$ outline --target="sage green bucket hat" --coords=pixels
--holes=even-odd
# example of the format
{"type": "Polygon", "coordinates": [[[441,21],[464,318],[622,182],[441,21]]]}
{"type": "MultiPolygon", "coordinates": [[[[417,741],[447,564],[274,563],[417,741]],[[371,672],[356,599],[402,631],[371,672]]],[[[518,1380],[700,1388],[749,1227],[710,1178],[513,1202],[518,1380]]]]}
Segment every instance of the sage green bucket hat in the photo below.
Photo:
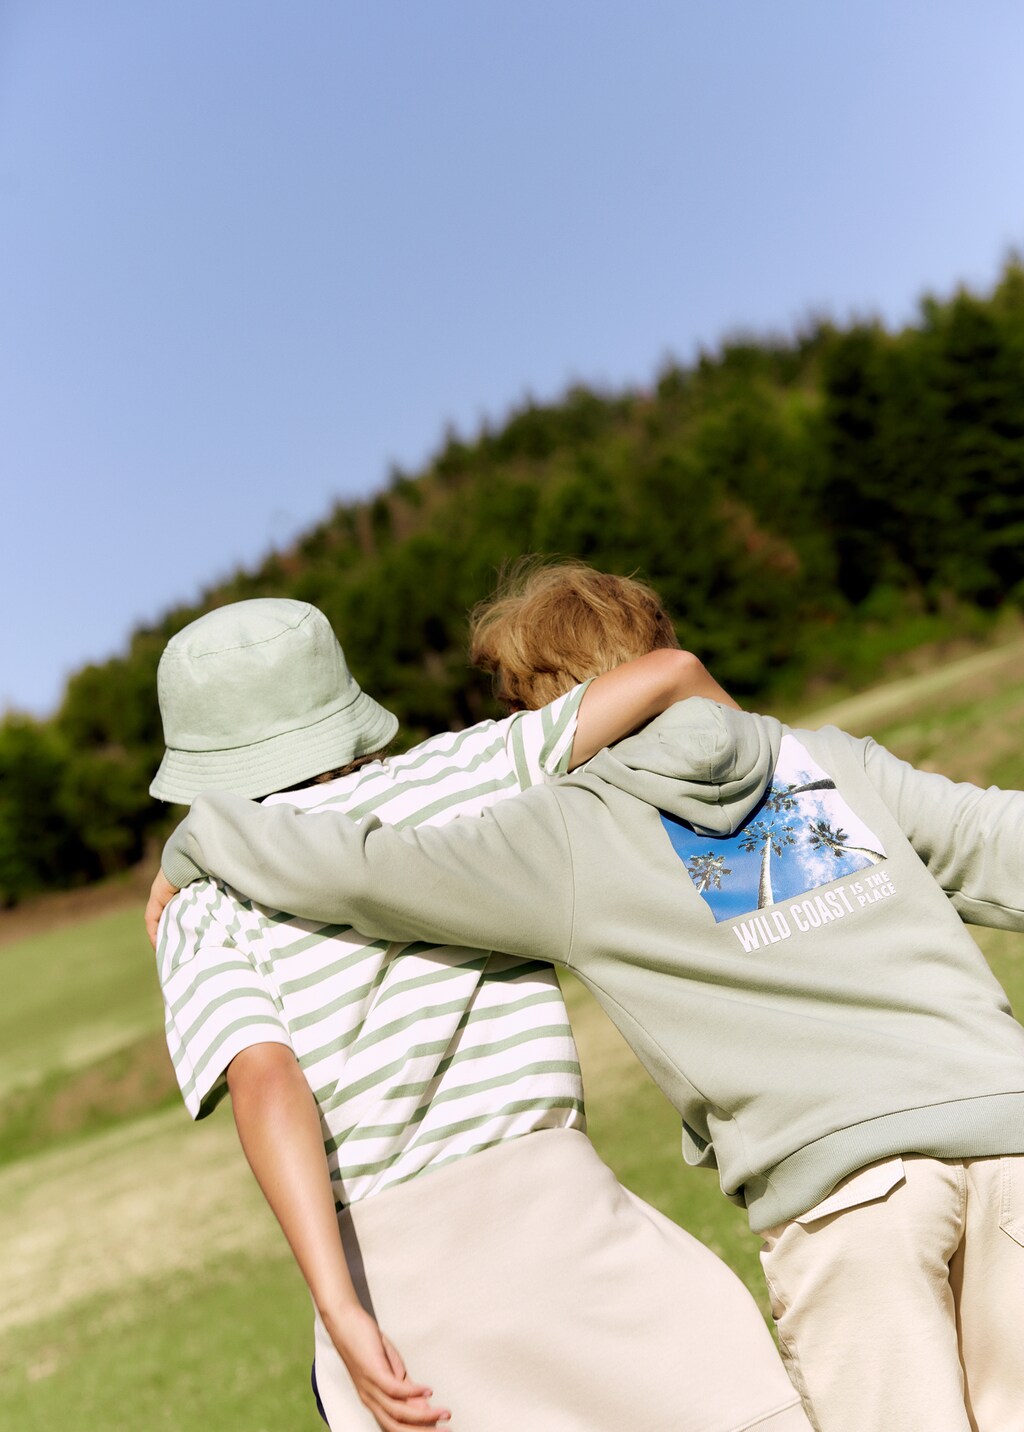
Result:
{"type": "Polygon", "coordinates": [[[398,719],[363,692],[351,674],[341,647],[325,615],[310,604],[296,600],[263,598],[232,603],[206,614],[183,629],[166,645],[158,667],[158,692],[166,751],[149,791],[157,799],[188,804],[202,791],[218,789],[253,798],[295,785],[385,747],[397,731],[398,719]]]}

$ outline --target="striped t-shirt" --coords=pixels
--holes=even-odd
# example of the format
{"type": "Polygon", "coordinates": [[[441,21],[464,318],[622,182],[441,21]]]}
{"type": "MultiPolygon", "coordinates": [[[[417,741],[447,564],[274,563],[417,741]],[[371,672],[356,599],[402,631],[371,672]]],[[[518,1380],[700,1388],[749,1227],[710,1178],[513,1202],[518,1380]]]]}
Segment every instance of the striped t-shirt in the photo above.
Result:
{"type": "MultiPolygon", "coordinates": [[[[226,1093],[225,1067],[242,1049],[260,1042],[283,1043],[293,1050],[318,1102],[336,1201],[343,1205],[495,1144],[546,1127],[584,1128],[582,1085],[577,1054],[560,990],[551,967],[501,954],[423,944],[396,944],[364,938],[349,927],[321,926],[257,906],[209,879],[189,886],[170,903],[160,926],[157,959],[165,1003],[168,1046],[185,1102],[194,1119],[208,1114],[226,1093]]],[[[313,810],[342,810],[357,819],[371,814],[392,825],[442,824],[563,774],[568,767],[583,685],[545,708],[432,738],[408,752],[329,783],[269,798],[313,810]]]]}

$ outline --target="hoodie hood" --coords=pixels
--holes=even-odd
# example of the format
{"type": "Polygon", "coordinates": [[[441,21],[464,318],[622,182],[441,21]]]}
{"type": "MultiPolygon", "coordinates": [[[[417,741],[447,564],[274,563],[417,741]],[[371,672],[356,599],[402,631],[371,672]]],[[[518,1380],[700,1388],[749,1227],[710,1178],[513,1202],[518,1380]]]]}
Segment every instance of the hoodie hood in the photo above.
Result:
{"type": "Polygon", "coordinates": [[[713,836],[727,836],[740,827],[759,804],[773,776],[783,729],[776,719],[723,707],[705,698],[692,698],[674,705],[639,732],[595,756],[585,769],[603,780],[713,836]]]}

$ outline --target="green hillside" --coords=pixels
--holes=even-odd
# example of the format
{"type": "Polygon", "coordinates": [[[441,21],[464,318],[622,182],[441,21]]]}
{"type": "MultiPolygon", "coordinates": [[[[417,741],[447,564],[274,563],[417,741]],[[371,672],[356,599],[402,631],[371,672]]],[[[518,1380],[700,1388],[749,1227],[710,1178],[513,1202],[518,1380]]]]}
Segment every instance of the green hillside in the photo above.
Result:
{"type": "Polygon", "coordinates": [[[680,636],[737,695],[767,704],[798,698],[810,680],[852,686],[877,678],[887,656],[933,640],[986,635],[999,610],[1020,608],[1024,580],[1024,268],[1014,260],[990,295],[923,300],[917,321],[896,333],[873,324],[812,326],[785,339],[731,341],[687,365],[666,366],[650,389],[601,393],[575,387],[556,403],[526,403],[501,425],[470,436],[451,432],[422,472],[397,473],[371,503],[338,506],[294,545],[135,634],[121,657],[74,674],[55,718],[45,723],[9,715],[0,726],[0,900],[15,901],[34,890],[92,880],[135,862],[161,813],[145,792],[160,753],[154,677],[160,649],[170,635],[209,606],[256,594],[308,598],[328,612],[360,680],[401,715],[409,742],[428,731],[471,722],[490,710],[486,684],[464,667],[465,611],[493,586],[497,567],[524,552],[576,554],[613,571],[641,573],[657,586],[677,619],[680,636]]]}

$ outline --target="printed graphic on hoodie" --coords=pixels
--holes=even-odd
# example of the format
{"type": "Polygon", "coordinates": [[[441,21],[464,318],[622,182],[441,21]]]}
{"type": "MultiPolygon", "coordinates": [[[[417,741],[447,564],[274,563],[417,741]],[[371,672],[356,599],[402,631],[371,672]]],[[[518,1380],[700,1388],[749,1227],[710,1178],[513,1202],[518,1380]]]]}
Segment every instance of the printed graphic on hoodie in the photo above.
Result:
{"type": "Polygon", "coordinates": [[[850,808],[828,776],[793,736],[783,736],[771,787],[745,825],[728,837],[708,837],[664,811],[660,815],[672,844],[696,888],[712,910],[717,922],[733,919],[795,897],[884,860],[884,846],[850,808]]]}

